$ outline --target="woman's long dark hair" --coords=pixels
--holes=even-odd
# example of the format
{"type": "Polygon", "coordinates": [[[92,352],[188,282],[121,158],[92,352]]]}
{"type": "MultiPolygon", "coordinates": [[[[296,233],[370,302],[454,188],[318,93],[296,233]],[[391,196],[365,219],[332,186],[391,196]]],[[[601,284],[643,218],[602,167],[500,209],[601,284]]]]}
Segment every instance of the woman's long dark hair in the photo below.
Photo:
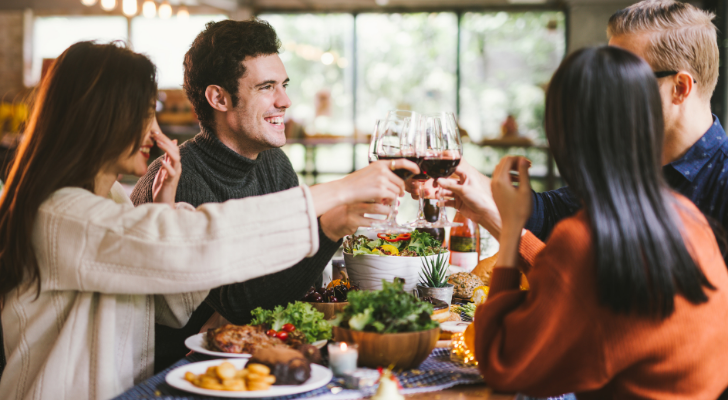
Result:
{"type": "Polygon", "coordinates": [[[39,87],[33,110],[7,180],[0,202],[0,298],[22,284],[34,285],[40,293],[40,271],[33,251],[31,235],[39,206],[56,190],[66,187],[79,187],[93,191],[95,178],[100,170],[126,153],[132,154],[139,150],[145,129],[151,121],[156,93],[156,69],[153,63],[146,57],[114,44],[101,45],[90,42],[80,42],[69,47],[55,62],[39,87]]]}
{"type": "Polygon", "coordinates": [[[560,172],[569,186],[583,202],[593,232],[599,301],[618,313],[633,313],[665,318],[674,312],[674,297],[678,292],[694,305],[708,301],[704,288],[715,289],[692,258],[681,235],[682,224],[676,210],[677,201],[664,181],[661,170],[661,158],[664,130],[661,100],[656,79],[648,64],[632,53],[615,47],[600,47],[580,50],[567,57],[553,76],[547,94],[545,124],[548,139],[560,172]]]}

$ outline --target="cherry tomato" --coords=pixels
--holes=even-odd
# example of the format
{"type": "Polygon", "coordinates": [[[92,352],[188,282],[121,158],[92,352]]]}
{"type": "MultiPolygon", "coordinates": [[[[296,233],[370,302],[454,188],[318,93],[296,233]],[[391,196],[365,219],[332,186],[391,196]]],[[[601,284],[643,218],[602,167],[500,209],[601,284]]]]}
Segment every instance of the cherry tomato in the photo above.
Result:
{"type": "Polygon", "coordinates": [[[275,336],[281,340],[285,342],[288,338],[288,332],[284,331],[278,331],[275,336]]]}
{"type": "Polygon", "coordinates": [[[274,329],[271,329],[267,331],[266,334],[271,337],[276,337],[277,333],[274,329]]]}
{"type": "Polygon", "coordinates": [[[291,332],[295,330],[296,329],[294,325],[290,323],[287,323],[282,326],[282,330],[287,332],[291,332]]]}

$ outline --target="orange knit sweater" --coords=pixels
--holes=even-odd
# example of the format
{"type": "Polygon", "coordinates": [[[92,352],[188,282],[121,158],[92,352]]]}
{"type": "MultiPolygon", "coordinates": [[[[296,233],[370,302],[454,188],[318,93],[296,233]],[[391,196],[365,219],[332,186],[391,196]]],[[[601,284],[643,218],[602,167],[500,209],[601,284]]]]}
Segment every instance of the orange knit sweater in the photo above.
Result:
{"type": "Polygon", "coordinates": [[[475,355],[485,381],[495,389],[542,397],[574,392],[579,399],[716,399],[728,385],[728,273],[712,232],[696,207],[685,198],[679,199],[691,212],[682,212],[683,237],[689,238],[689,249],[709,280],[718,289],[706,291],[710,301],[695,306],[678,295],[675,299],[675,312],[665,320],[629,315],[616,314],[598,302],[594,254],[588,221],[584,210],[557,225],[546,245],[529,232],[521,238],[520,251],[523,262],[519,266],[527,276],[531,291],[519,291],[519,273],[517,268],[496,268],[493,274],[489,299],[475,312],[475,355]]]}

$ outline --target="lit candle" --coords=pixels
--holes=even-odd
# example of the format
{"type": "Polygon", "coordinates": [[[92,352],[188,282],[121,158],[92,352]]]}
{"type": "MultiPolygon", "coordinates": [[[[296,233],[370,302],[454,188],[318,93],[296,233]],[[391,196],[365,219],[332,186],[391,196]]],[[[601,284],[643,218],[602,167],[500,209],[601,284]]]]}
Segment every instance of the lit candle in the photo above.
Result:
{"type": "Polygon", "coordinates": [[[358,345],[354,344],[348,344],[344,342],[337,342],[328,344],[329,361],[329,365],[334,375],[342,375],[346,373],[354,371],[357,367],[358,353],[358,345]]]}

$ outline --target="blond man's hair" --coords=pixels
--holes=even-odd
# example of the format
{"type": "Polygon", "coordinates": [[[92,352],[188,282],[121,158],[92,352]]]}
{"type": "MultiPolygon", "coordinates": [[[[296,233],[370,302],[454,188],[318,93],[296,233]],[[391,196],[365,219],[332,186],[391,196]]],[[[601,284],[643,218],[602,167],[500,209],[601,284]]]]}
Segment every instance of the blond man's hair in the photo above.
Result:
{"type": "Polygon", "coordinates": [[[691,73],[698,84],[698,93],[709,99],[717,84],[719,69],[719,51],[717,41],[717,30],[712,22],[715,14],[701,10],[689,4],[671,0],[644,0],[616,12],[609,20],[607,32],[608,37],[641,33],[649,33],[650,37],[645,54],[646,61],[657,71],[685,70],[691,73]]]}

